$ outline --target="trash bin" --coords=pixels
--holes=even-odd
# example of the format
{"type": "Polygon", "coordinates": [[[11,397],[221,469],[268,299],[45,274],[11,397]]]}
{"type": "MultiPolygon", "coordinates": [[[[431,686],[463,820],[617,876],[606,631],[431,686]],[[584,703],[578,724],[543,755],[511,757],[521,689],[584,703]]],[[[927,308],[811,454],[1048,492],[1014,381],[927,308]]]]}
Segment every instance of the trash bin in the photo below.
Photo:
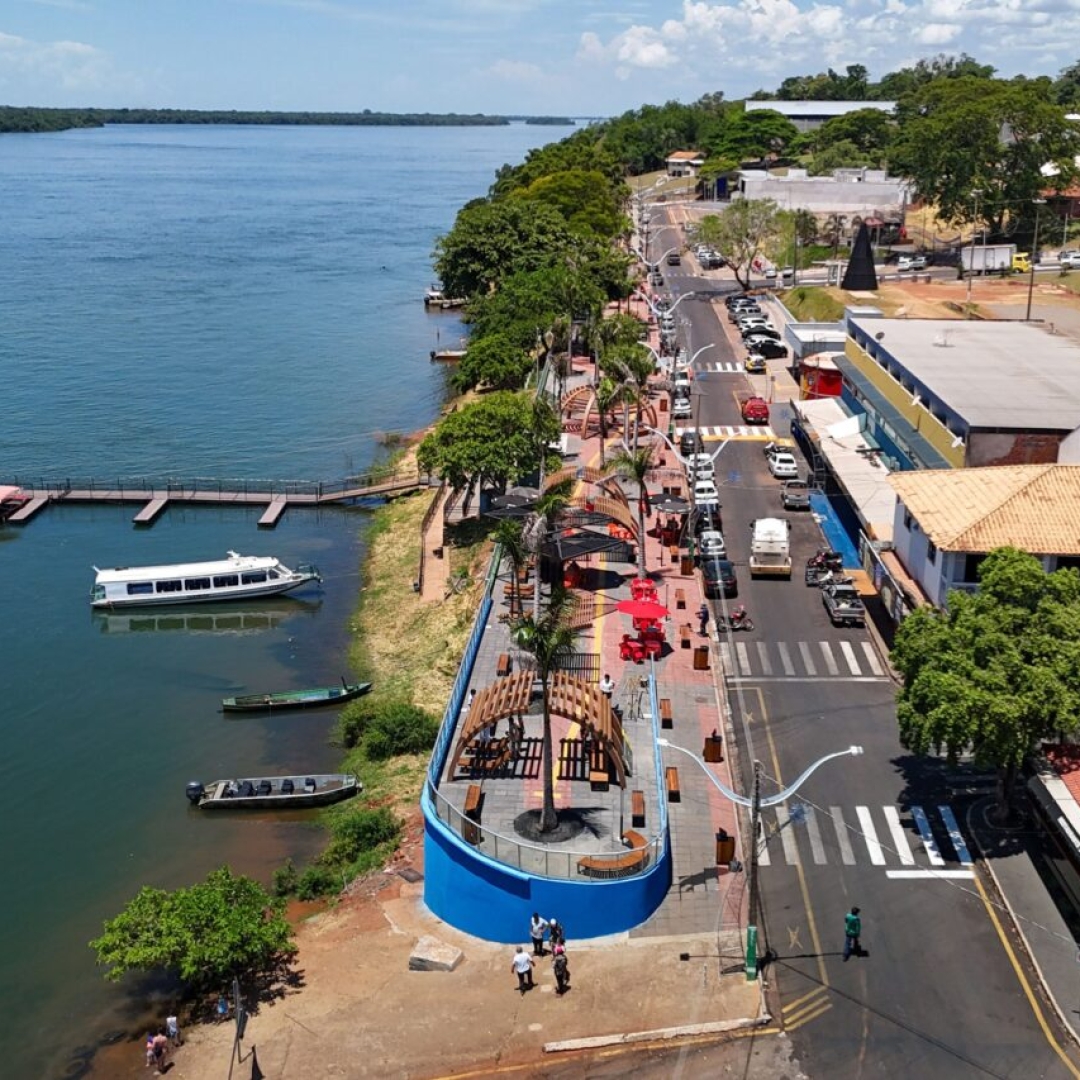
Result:
{"type": "Polygon", "coordinates": [[[724,829],[720,829],[716,834],[716,859],[717,865],[725,866],[731,863],[735,855],[735,840],[724,829]]]}
{"type": "Polygon", "coordinates": [[[694,670],[708,670],[709,666],[709,650],[707,645],[701,645],[694,648],[693,667],[694,670]]]}
{"type": "Polygon", "coordinates": [[[681,558],[680,571],[681,575],[686,576],[691,576],[693,573],[693,557],[688,554],[684,554],[681,558]]]}
{"type": "Polygon", "coordinates": [[[723,741],[721,736],[715,734],[710,736],[706,737],[703,752],[703,757],[706,763],[719,763],[723,761],[723,741]]]}

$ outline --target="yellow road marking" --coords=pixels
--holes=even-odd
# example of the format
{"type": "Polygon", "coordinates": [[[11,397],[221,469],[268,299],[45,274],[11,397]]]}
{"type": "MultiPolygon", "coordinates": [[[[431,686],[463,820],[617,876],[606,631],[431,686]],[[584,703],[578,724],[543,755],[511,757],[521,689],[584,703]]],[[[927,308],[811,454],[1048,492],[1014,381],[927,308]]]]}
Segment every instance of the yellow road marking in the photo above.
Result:
{"type": "Polygon", "coordinates": [[[785,1030],[789,1032],[793,1031],[816,1019],[831,1009],[833,1004],[829,1001],[824,1001],[820,1007],[799,1018],[792,1021],[785,1021],[785,1030]]]}
{"type": "Polygon", "coordinates": [[[1019,962],[978,875],[974,879],[978,891],[991,922],[995,929],[1020,985],[1045,1038],[1071,1074],[1080,1080],[1080,1071],[1067,1056],[1063,1047],[1056,1041],[1028,980],[1021,968],[1019,962]]]}
{"type": "Polygon", "coordinates": [[[814,998],[818,997],[827,991],[825,987],[818,987],[808,993],[782,1006],[781,1010],[782,1014],[787,1014],[790,1010],[794,1010],[814,998]]]}

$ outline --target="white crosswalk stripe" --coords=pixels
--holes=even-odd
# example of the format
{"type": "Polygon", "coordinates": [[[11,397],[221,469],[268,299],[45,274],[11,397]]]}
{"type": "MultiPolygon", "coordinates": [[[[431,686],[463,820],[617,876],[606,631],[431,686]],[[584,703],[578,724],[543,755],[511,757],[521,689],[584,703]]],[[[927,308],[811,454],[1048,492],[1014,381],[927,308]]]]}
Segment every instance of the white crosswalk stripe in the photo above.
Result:
{"type": "Polygon", "coordinates": [[[832,806],[819,812],[808,803],[768,808],[762,811],[759,865],[801,866],[810,858],[816,866],[840,863],[848,867],[862,863],[886,869],[886,876],[899,880],[971,877],[974,862],[951,806],[945,805],[928,808],[910,806],[910,820],[904,821],[901,809],[894,805],[875,807],[858,805],[848,809],[849,822],[842,807],[832,806]],[[936,837],[948,837],[949,857],[944,857],[936,837]],[[826,836],[822,829],[822,818],[827,814],[833,826],[826,836]]]}
{"type": "MultiPolygon", "coordinates": [[[[769,425],[709,425],[698,427],[698,431],[704,440],[738,439],[775,440],[779,437],[769,425]]],[[[689,427],[676,427],[675,432],[676,441],[687,431],[694,430],[689,427]]]]}
{"type": "Polygon", "coordinates": [[[808,678],[829,678],[854,681],[886,681],[888,677],[870,642],[853,640],[808,642],[804,641],[794,642],[749,641],[721,633],[719,643],[723,670],[726,676],[759,681],[804,681],[808,678]]]}
{"type": "Polygon", "coordinates": [[[742,373],[744,369],[739,363],[733,362],[714,361],[695,365],[697,373],[742,373]]]}

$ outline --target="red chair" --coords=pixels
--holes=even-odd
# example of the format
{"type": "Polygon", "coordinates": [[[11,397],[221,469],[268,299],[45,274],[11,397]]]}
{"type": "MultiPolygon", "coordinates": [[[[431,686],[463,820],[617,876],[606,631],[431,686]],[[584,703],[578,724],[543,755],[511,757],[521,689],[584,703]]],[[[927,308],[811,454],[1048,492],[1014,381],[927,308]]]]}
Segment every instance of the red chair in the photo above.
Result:
{"type": "Polygon", "coordinates": [[[649,637],[643,643],[644,653],[658,660],[662,656],[663,644],[662,639],[649,637]]]}

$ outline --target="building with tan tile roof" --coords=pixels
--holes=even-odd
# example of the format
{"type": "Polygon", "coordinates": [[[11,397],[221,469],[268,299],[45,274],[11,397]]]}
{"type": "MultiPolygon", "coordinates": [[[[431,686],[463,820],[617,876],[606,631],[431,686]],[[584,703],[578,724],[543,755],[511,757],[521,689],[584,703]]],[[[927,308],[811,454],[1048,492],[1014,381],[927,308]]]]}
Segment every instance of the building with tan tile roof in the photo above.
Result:
{"type": "Polygon", "coordinates": [[[888,479],[898,498],[894,523],[894,545],[901,562],[935,604],[943,604],[950,588],[974,589],[979,561],[988,553],[1001,546],[1013,546],[1039,557],[1048,572],[1063,566],[1080,566],[1080,465],[1044,464],[949,470],[910,471],[891,474],[888,479]]]}

